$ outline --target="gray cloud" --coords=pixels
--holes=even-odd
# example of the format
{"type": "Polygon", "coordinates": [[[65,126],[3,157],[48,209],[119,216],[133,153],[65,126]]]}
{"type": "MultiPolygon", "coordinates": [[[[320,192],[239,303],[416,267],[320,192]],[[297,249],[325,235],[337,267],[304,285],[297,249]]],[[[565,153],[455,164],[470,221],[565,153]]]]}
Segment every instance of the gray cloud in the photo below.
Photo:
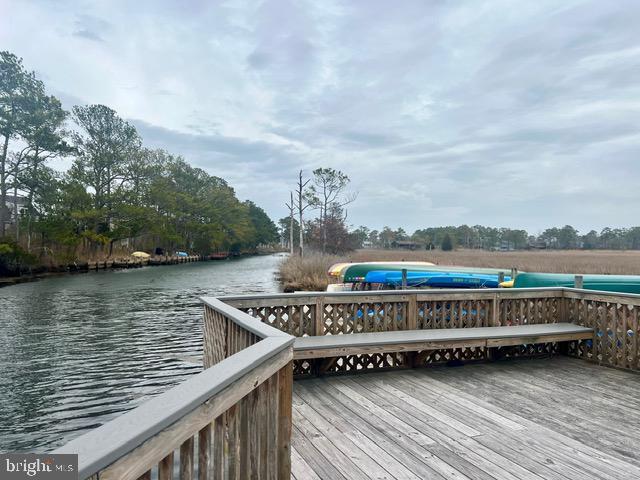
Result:
{"type": "Polygon", "coordinates": [[[91,15],[81,14],[76,17],[74,24],[75,29],[72,33],[73,36],[96,42],[105,42],[103,34],[111,30],[112,27],[110,23],[103,19],[91,15]]]}
{"type": "Polygon", "coordinates": [[[100,42],[104,42],[104,40],[98,33],[91,31],[87,29],[80,29],[73,32],[72,35],[89,40],[100,42]]]}
{"type": "Polygon", "coordinates": [[[478,223],[540,229],[550,225],[570,223],[582,229],[639,223],[634,216],[640,201],[640,164],[640,86],[636,80],[640,71],[640,5],[636,1],[604,2],[592,0],[521,2],[494,0],[478,3],[418,0],[353,2],[273,0],[236,0],[224,3],[194,2],[178,6],[172,2],[87,2],[79,14],[73,2],[50,3],[9,1],[13,19],[0,27],[0,42],[44,75],[51,90],[68,103],[105,103],[132,119],[149,146],[164,148],[213,173],[227,178],[241,196],[260,202],[275,219],[285,215],[284,203],[298,171],[329,165],[350,175],[360,198],[349,211],[349,221],[379,228],[386,224],[412,229],[430,225],[478,223]],[[69,32],[100,47],[70,45],[69,32]],[[36,19],[38,30],[28,28],[36,19]]]}

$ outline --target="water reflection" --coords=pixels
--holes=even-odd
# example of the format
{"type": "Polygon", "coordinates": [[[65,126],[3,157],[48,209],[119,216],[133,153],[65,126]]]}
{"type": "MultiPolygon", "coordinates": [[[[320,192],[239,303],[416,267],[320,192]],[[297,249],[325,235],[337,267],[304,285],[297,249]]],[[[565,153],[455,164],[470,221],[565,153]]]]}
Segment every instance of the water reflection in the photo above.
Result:
{"type": "Polygon", "coordinates": [[[200,370],[202,347],[202,308],[197,297],[205,295],[274,292],[279,289],[273,273],[281,257],[273,255],[221,262],[208,262],[111,272],[101,272],[55,278],[0,289],[0,451],[43,451],[56,447],[130,409],[200,370]]]}

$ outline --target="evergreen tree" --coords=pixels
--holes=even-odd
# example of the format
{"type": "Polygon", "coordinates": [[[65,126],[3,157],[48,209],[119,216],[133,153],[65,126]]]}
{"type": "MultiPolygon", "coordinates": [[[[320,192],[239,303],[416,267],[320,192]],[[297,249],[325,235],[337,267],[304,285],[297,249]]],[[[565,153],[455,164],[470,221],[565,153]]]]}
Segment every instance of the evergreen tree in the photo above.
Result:
{"type": "Polygon", "coordinates": [[[441,245],[442,252],[443,251],[449,251],[453,250],[453,245],[452,240],[449,234],[447,233],[446,233],[443,238],[441,245]]]}

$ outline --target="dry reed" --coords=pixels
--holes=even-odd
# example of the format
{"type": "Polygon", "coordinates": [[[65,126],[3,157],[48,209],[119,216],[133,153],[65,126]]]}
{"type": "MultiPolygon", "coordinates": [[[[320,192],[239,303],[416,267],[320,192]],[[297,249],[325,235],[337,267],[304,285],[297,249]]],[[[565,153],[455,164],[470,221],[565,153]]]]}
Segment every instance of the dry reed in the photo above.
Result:
{"type": "Polygon", "coordinates": [[[330,282],[327,272],[330,266],[337,262],[341,261],[340,257],[333,255],[326,255],[315,253],[311,253],[302,258],[298,256],[288,256],[281,262],[279,270],[280,280],[285,292],[291,292],[299,290],[308,291],[324,291],[330,282]]]}
{"type": "Polygon", "coordinates": [[[480,250],[467,250],[463,249],[447,252],[439,251],[413,251],[370,249],[361,249],[343,257],[331,255],[311,254],[302,258],[296,256],[285,258],[280,267],[280,276],[285,291],[303,290],[312,291],[325,290],[330,280],[326,272],[331,265],[338,262],[395,261],[429,261],[439,265],[449,265],[483,267],[516,268],[520,271],[589,274],[626,274],[635,275],[640,274],[640,251],[582,250],[554,250],[495,252],[480,250]]]}
{"type": "Polygon", "coordinates": [[[584,250],[535,250],[527,251],[495,252],[480,250],[469,250],[463,249],[445,252],[439,250],[431,251],[410,251],[363,249],[356,251],[348,257],[350,261],[358,262],[369,261],[398,261],[403,260],[428,261],[441,265],[451,265],[479,267],[516,268],[521,271],[540,272],[591,274],[640,274],[640,251],[584,250]]]}

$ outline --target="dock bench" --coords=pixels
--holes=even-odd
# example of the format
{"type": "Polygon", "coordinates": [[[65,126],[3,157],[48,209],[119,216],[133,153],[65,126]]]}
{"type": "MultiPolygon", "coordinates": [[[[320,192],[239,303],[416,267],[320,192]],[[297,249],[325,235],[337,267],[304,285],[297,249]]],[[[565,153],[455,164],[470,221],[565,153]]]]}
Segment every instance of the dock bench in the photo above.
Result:
{"type": "Polygon", "coordinates": [[[296,337],[294,344],[294,359],[310,359],[336,357],[345,355],[399,352],[411,352],[449,348],[474,347],[497,347],[540,343],[563,342],[593,339],[593,329],[569,323],[550,323],[544,324],[491,327],[458,328],[361,333],[338,335],[296,337]]]}

